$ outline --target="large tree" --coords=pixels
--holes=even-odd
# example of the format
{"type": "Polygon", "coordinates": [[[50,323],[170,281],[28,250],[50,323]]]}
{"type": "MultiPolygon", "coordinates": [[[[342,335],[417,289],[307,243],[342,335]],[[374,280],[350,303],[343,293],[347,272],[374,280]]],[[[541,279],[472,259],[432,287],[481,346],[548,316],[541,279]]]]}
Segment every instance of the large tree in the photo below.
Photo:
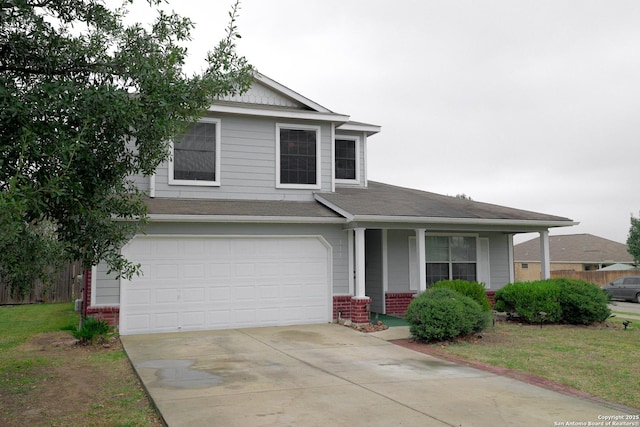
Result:
{"type": "Polygon", "coordinates": [[[65,259],[82,261],[85,268],[104,260],[115,271],[130,277],[138,268],[122,257],[118,249],[145,224],[146,209],[141,196],[129,178],[136,174],[150,175],[170,155],[167,143],[189,123],[195,121],[215,97],[246,91],[250,85],[254,70],[244,57],[237,55],[235,48],[238,3],[232,6],[226,36],[207,55],[207,69],[199,74],[187,75],[183,68],[193,23],[187,18],[162,11],[162,0],[146,0],[157,19],[150,25],[123,23],[133,0],[125,0],[118,8],[109,8],[102,0],[0,0],[0,273],[18,294],[28,290],[32,277],[41,273],[62,254],[65,259]]]}
{"type": "Polygon", "coordinates": [[[640,264],[640,218],[635,218],[632,214],[631,219],[631,225],[629,231],[627,242],[628,251],[634,258],[636,264],[640,264]]]}

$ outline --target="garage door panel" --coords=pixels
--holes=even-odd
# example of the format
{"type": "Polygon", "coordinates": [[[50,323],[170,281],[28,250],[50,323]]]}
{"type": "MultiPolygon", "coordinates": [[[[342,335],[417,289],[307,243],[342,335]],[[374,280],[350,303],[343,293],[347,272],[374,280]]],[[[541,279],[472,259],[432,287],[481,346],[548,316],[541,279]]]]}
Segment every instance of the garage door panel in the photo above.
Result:
{"type": "Polygon", "coordinates": [[[151,320],[155,323],[155,327],[163,331],[177,329],[179,325],[179,313],[175,311],[171,311],[173,312],[157,313],[151,316],[151,320]]]}
{"type": "Polygon", "coordinates": [[[185,288],[182,294],[182,301],[185,303],[197,303],[201,304],[205,301],[206,289],[205,285],[198,287],[193,287],[185,288]]]}
{"type": "Polygon", "coordinates": [[[135,238],[122,252],[127,258],[143,265],[144,276],[134,278],[129,282],[121,281],[121,334],[248,327],[326,322],[330,320],[330,251],[318,238],[287,238],[181,237],[161,237],[148,236],[135,238]]]}
{"type": "Polygon", "coordinates": [[[156,304],[174,304],[178,302],[178,290],[174,288],[170,288],[168,289],[157,289],[154,294],[155,294],[155,298],[153,299],[156,304]]]}
{"type": "Polygon", "coordinates": [[[205,323],[206,313],[203,309],[202,311],[193,311],[183,312],[182,324],[183,328],[189,329],[194,328],[198,328],[202,327],[205,323]]]}
{"type": "MultiPolygon", "coordinates": [[[[157,280],[174,280],[179,278],[179,269],[177,264],[159,264],[153,269],[147,268],[151,269],[149,278],[157,280]]],[[[147,272],[148,271],[144,270],[145,276],[147,276],[147,272]]]]}
{"type": "Polygon", "coordinates": [[[229,277],[231,274],[231,266],[227,263],[211,263],[207,264],[206,273],[207,277],[211,279],[217,279],[219,280],[223,278],[229,277]]]}

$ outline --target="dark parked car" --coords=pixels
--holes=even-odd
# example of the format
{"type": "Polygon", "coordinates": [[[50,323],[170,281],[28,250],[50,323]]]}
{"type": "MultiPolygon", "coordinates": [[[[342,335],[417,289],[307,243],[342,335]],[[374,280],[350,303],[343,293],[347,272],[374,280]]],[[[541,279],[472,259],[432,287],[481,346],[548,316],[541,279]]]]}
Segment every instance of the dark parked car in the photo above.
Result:
{"type": "Polygon", "coordinates": [[[628,300],[640,303],[640,276],[628,276],[617,278],[607,285],[603,286],[602,289],[606,291],[610,295],[612,299],[628,300]]]}

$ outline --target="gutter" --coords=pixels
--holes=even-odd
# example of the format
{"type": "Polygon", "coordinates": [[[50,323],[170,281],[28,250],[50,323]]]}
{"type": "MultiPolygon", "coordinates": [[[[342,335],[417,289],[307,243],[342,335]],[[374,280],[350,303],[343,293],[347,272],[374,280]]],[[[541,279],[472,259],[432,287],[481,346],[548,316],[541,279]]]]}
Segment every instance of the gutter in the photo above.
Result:
{"type": "Polygon", "coordinates": [[[346,222],[344,218],[308,217],[265,216],[248,216],[226,215],[200,215],[178,214],[147,214],[148,222],[196,222],[219,223],[227,222],[240,223],[287,223],[326,224],[343,224],[346,222]]]}

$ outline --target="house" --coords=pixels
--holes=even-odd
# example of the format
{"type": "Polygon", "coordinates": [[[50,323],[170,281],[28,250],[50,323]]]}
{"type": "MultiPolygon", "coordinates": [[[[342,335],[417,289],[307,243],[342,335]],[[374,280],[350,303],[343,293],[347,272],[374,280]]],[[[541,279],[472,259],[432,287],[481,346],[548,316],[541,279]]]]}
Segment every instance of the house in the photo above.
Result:
{"type": "Polygon", "coordinates": [[[349,116],[333,112],[263,75],[257,75],[248,93],[216,100],[202,119],[174,144],[172,160],[160,166],[152,177],[135,177],[136,184],[147,193],[149,221],[144,235],[135,236],[121,251],[129,260],[141,264],[143,275],[127,280],[108,275],[101,264],[87,273],[84,314],[106,319],[119,326],[120,334],[130,334],[331,322],[339,316],[357,323],[369,322],[369,311],[402,315],[414,295],[440,279],[457,278],[482,281],[488,290],[496,290],[513,280],[513,234],[539,231],[543,249],[548,242],[548,228],[574,225],[571,219],[477,202],[369,181],[367,155],[370,138],[382,130],[379,126],[350,120],[349,116]]]}
{"type": "MultiPolygon", "coordinates": [[[[617,264],[622,264],[633,268],[634,259],[628,252],[627,245],[589,234],[554,235],[549,237],[549,254],[551,271],[593,271],[617,264]]],[[[515,281],[532,281],[541,279],[540,256],[540,242],[538,237],[525,242],[514,245],[515,281]]]]}

